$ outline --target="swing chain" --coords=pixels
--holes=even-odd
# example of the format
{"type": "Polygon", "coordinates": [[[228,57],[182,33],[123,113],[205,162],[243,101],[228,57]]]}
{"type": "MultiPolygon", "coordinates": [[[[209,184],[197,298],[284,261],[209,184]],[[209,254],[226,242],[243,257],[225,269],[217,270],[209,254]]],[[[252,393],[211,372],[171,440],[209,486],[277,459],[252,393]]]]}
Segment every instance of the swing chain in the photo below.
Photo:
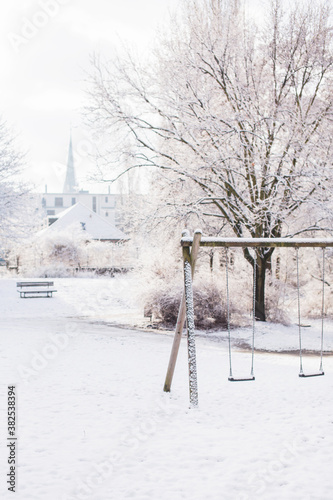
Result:
{"type": "Polygon", "coordinates": [[[320,363],[320,367],[319,369],[322,373],[323,369],[323,346],[324,330],[324,326],[325,304],[325,247],[323,247],[322,250],[322,300],[321,321],[321,344],[320,363]]]}
{"type": "Polygon", "coordinates": [[[298,309],[298,315],[299,337],[300,365],[299,377],[307,377],[311,376],[324,375],[323,366],[323,349],[324,327],[324,321],[325,309],[324,311],[325,303],[325,247],[322,248],[323,252],[322,257],[322,297],[321,320],[321,336],[320,359],[320,365],[318,373],[310,374],[305,375],[303,371],[302,346],[301,320],[300,301],[300,290],[299,267],[299,247],[296,247],[296,257],[297,279],[297,287],[298,309]]]}
{"type": "Polygon", "coordinates": [[[254,259],[253,285],[253,315],[252,338],[252,345],[251,368],[250,377],[242,378],[233,378],[232,365],[231,343],[230,320],[230,308],[229,285],[229,256],[228,247],[226,246],[225,254],[226,260],[226,291],[227,313],[227,319],[228,341],[229,367],[229,380],[234,381],[239,381],[254,380],[254,350],[255,328],[255,314],[256,292],[256,264],[257,266],[256,253],[254,259]]]}
{"type": "Polygon", "coordinates": [[[257,263],[256,252],[254,252],[254,256],[253,275],[253,313],[252,334],[252,349],[251,370],[251,375],[253,378],[254,374],[254,351],[255,331],[255,319],[256,321],[255,315],[256,295],[256,271],[257,263]]]}
{"type": "Polygon", "coordinates": [[[229,289],[229,273],[228,268],[229,254],[229,250],[227,246],[226,248],[225,256],[226,258],[226,290],[227,312],[227,321],[228,339],[229,361],[229,377],[232,378],[233,376],[232,369],[231,348],[231,343],[230,322],[230,310],[229,289]]]}
{"type": "Polygon", "coordinates": [[[300,289],[299,268],[299,247],[296,247],[296,261],[297,281],[297,290],[298,310],[298,317],[299,337],[299,341],[300,361],[300,375],[303,375],[302,351],[302,345],[301,324],[301,320],[300,299],[300,289]]]}

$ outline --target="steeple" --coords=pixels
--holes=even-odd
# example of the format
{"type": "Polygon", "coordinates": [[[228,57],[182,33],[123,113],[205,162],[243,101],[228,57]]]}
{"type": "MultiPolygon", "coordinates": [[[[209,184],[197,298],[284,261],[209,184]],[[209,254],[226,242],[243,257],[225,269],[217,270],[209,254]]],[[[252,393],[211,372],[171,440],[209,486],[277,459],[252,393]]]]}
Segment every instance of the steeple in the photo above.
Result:
{"type": "Polygon", "coordinates": [[[77,189],[76,182],[74,164],[73,154],[72,143],[72,134],[70,134],[70,139],[67,164],[66,176],[64,185],[63,189],[63,193],[71,193],[76,192],[77,189]]]}

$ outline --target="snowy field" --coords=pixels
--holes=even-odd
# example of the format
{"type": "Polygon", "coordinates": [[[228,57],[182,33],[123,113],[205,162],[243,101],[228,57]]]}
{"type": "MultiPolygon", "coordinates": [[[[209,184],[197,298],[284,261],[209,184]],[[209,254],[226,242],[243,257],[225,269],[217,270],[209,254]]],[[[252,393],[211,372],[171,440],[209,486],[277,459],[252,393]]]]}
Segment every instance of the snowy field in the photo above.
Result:
{"type": "MultiPolygon", "coordinates": [[[[330,399],[333,387],[333,357],[326,355],[324,359],[325,377],[298,378],[298,357],[292,353],[297,347],[298,335],[297,326],[259,325],[256,343],[260,350],[255,357],[256,382],[228,383],[228,353],[225,333],[197,336],[199,408],[189,410],[186,342],[183,338],[171,394],[164,394],[162,390],[172,342],[172,334],[117,327],[116,324],[141,324],[142,314],[131,297],[133,286],[129,278],[115,279],[54,279],[57,291],[53,299],[19,299],[15,279],[0,279],[1,335],[0,363],[1,369],[1,498],[13,498],[13,493],[7,491],[7,386],[15,383],[17,390],[18,426],[17,456],[19,465],[15,498],[22,500],[126,500],[254,500],[258,499],[329,500],[333,498],[331,481],[333,456],[333,406],[330,399]]],[[[234,350],[234,375],[247,375],[250,368],[250,354],[244,350],[234,350]]],[[[320,323],[311,321],[311,327],[304,328],[304,348],[311,350],[319,347],[320,323]]],[[[238,345],[245,345],[250,338],[251,329],[231,332],[238,345]]],[[[304,371],[319,367],[318,357],[305,356],[304,371]]],[[[329,322],[325,338],[325,350],[332,350],[333,330],[329,322]]]]}

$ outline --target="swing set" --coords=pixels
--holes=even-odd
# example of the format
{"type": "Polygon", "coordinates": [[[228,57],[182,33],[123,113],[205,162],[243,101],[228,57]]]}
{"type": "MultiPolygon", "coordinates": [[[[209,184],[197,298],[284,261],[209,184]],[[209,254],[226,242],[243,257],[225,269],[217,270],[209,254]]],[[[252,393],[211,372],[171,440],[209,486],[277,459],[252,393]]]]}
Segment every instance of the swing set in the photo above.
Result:
{"type": "Polygon", "coordinates": [[[188,231],[183,231],[181,242],[183,252],[184,274],[184,291],[179,309],[174,338],[167,372],[164,387],[164,392],[170,392],[185,320],[187,324],[187,342],[189,377],[190,406],[197,406],[198,400],[194,313],[192,282],[198,253],[200,246],[207,247],[224,247],[226,255],[226,297],[227,319],[229,366],[229,375],[228,380],[233,382],[254,381],[254,349],[255,333],[256,259],[254,255],[253,278],[253,299],[251,357],[251,365],[249,377],[237,377],[233,376],[230,322],[229,275],[229,248],[234,247],[251,248],[294,247],[296,251],[297,295],[298,317],[299,349],[300,366],[299,371],[299,377],[314,377],[324,375],[323,361],[325,286],[325,249],[333,246],[333,239],[281,238],[220,238],[202,237],[201,231],[197,230],[191,238],[188,231]],[[320,356],[319,371],[304,374],[303,365],[301,311],[299,269],[299,251],[300,247],[322,247],[322,286],[320,356]]]}

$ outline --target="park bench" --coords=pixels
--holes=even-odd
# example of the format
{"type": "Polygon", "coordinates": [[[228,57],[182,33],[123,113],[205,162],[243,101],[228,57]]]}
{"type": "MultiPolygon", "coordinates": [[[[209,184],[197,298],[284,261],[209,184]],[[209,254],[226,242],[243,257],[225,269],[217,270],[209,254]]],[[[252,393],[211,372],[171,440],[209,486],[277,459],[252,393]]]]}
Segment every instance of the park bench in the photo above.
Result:
{"type": "Polygon", "coordinates": [[[55,282],[51,281],[25,281],[23,282],[17,282],[17,288],[20,288],[17,290],[20,294],[20,298],[26,298],[31,297],[29,298],[46,297],[52,297],[52,294],[57,291],[53,287],[55,282]]]}

